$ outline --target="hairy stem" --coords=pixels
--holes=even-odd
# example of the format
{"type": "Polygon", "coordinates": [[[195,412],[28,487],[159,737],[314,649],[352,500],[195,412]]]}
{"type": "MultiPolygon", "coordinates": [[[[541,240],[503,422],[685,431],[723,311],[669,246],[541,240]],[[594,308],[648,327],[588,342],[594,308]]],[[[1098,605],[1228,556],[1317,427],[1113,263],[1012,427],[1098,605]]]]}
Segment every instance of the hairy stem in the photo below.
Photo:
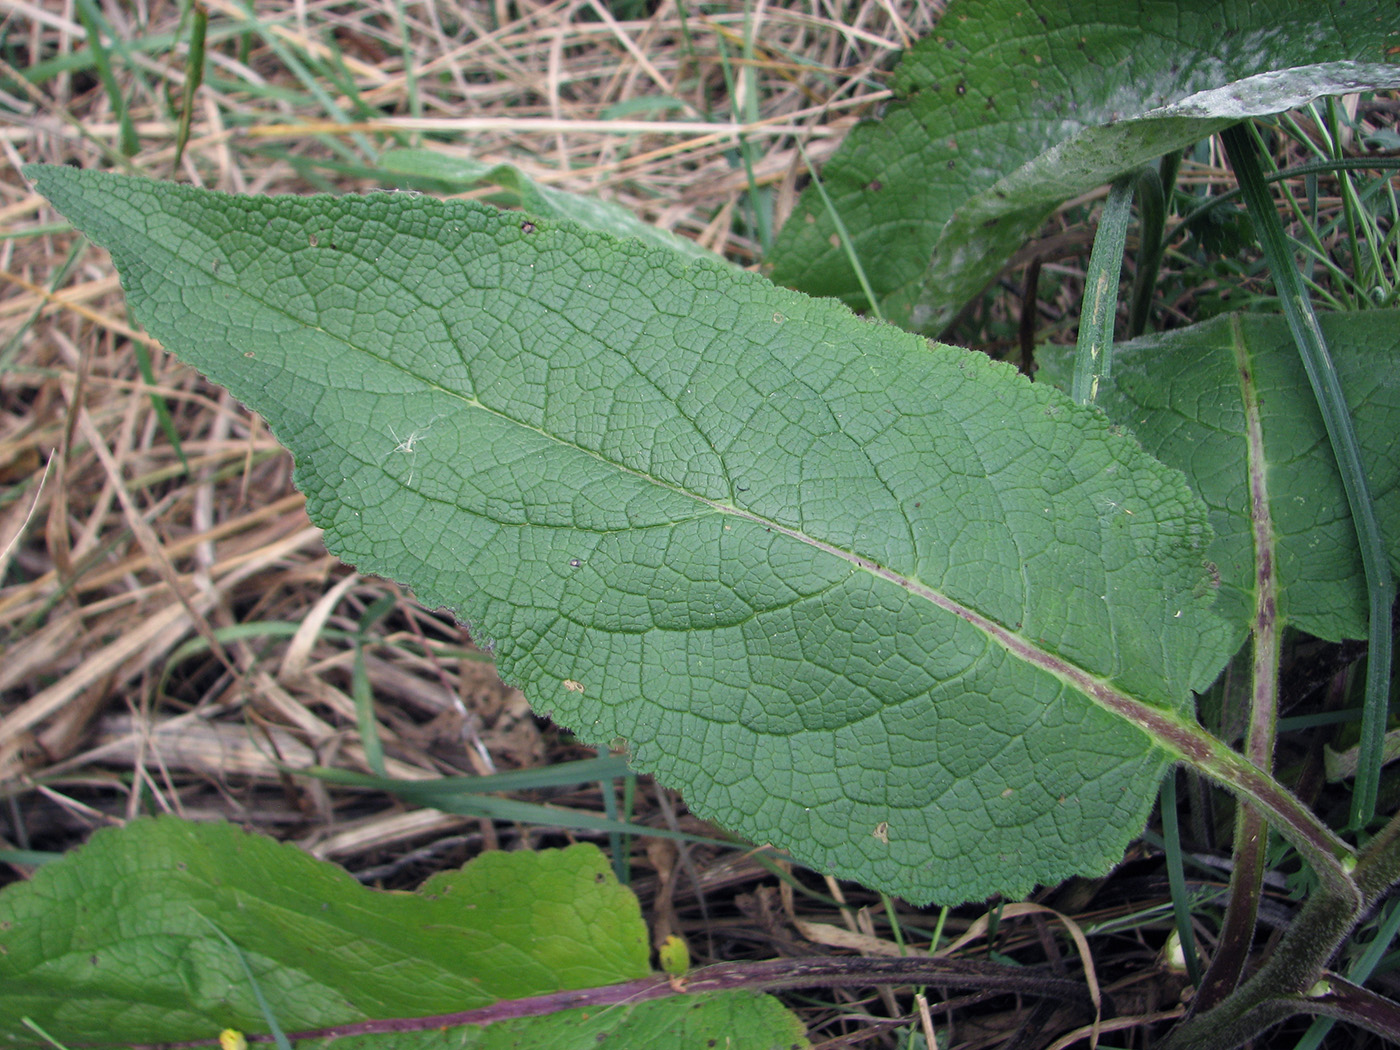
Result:
{"type": "MultiPolygon", "coordinates": [[[[1192,1018],[1170,1035],[1160,1050],[1226,1050],[1256,1036],[1276,1022],[1296,1013],[1318,1013],[1373,1027],[1378,1023],[1400,1022],[1400,1007],[1331,975],[1326,976],[1332,993],[1309,994],[1323,977],[1328,962],[1369,909],[1400,879],[1400,816],[1395,817],[1362,851],[1354,871],[1358,899],[1320,888],[1304,906],[1266,964],[1216,1008],[1192,1018]]],[[[1385,1029],[1386,1038],[1400,1039],[1400,1026],[1385,1029]]]]}
{"type": "Polygon", "coordinates": [[[1265,965],[1216,1008],[1193,1017],[1176,1029],[1161,1045],[1160,1050],[1230,1050],[1299,1011],[1297,1000],[1316,984],[1326,964],[1352,930],[1360,916],[1359,902],[1319,889],[1305,905],[1265,965]]]}
{"type": "MultiPolygon", "coordinates": [[[[1400,1008],[1373,994],[1352,994],[1354,986],[1328,976],[1332,993],[1309,994],[1323,977],[1326,965],[1369,909],[1400,879],[1400,815],[1396,816],[1370,841],[1357,857],[1353,875],[1348,877],[1349,890],[1322,885],[1306,903],[1268,961],[1248,981],[1214,1008],[1191,1018],[1171,1034],[1160,1050],[1227,1050],[1257,1036],[1276,1023],[1298,1013],[1314,1013],[1351,1021],[1379,1031],[1376,1025],[1400,1019],[1400,1008]]],[[[1400,1038],[1399,1026],[1382,1031],[1390,1039],[1400,1038]]]]}
{"type": "Polygon", "coordinates": [[[1311,996],[1299,1004],[1299,1011],[1329,1017],[1365,1028],[1392,1042],[1400,1038],[1400,1004],[1330,973],[1325,979],[1326,991],[1319,995],[1311,996]]]}

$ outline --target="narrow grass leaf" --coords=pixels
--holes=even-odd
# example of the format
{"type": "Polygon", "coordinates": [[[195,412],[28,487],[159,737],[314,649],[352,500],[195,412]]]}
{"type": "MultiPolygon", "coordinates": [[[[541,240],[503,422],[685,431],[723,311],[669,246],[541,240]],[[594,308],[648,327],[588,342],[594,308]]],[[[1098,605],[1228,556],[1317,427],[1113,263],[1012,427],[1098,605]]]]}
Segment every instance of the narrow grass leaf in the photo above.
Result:
{"type": "Polygon", "coordinates": [[[1167,198],[1175,181],[1175,174],[1181,158],[1181,151],[1172,151],[1162,158],[1159,168],[1145,167],[1138,171],[1135,195],[1139,205],[1139,244],[1131,294],[1127,338],[1136,338],[1146,331],[1163,255],[1167,214],[1167,198]]]}
{"type": "Polygon", "coordinates": [[[94,66],[119,125],[119,148],[124,156],[132,157],[140,150],[140,142],[132,120],[124,91],[120,87],[114,74],[109,51],[103,37],[104,32],[117,46],[121,46],[121,37],[112,31],[94,0],[77,0],[76,11],[85,31],[94,66]]]}
{"type": "MultiPolygon", "coordinates": [[[[547,805],[497,797],[489,792],[507,790],[525,790],[533,770],[476,778],[446,778],[409,781],[333,769],[314,768],[292,771],[331,783],[379,790],[416,804],[448,812],[492,820],[597,833],[641,835],[723,846],[734,846],[731,842],[692,834],[651,827],[567,807],[547,805]],[[512,788],[479,786],[471,781],[493,781],[500,776],[511,777],[512,788]]],[[[541,775],[540,782],[547,782],[548,778],[541,775]]]]}
{"type": "Polygon", "coordinates": [[[1177,810],[1176,775],[1174,770],[1164,778],[1160,791],[1160,805],[1167,872],[1172,901],[1175,926],[1192,986],[1199,986],[1202,972],[1196,946],[1190,900],[1185,879],[1177,810]]]}
{"type": "Polygon", "coordinates": [[[185,148],[188,143],[196,98],[204,76],[205,56],[208,22],[208,12],[201,0],[195,0],[191,5],[191,35],[185,67],[185,83],[181,104],[172,170],[178,172],[185,148]]]}
{"type": "Polygon", "coordinates": [[[1096,401],[1101,380],[1111,376],[1114,328],[1117,310],[1121,270],[1137,173],[1114,180],[1103,208],[1085,278],[1085,292],[1082,304],[1071,396],[1078,404],[1092,404],[1096,401]]]}
{"type": "Polygon", "coordinates": [[[196,912],[199,918],[203,920],[236,957],[252,991],[268,1031],[279,1050],[292,1050],[290,1043],[280,1025],[274,1011],[263,993],[261,985],[250,966],[244,953],[212,919],[196,912]]]}

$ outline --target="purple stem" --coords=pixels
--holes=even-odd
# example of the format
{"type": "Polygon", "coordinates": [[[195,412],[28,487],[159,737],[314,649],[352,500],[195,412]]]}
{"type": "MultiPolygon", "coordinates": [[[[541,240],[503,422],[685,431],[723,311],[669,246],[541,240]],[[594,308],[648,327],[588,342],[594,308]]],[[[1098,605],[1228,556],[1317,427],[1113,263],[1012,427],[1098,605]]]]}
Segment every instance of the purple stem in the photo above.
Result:
{"type": "MultiPolygon", "coordinates": [[[[655,975],[618,984],[501,1001],[475,1009],[427,1017],[379,1019],[286,1033],[290,1040],[333,1038],[381,1033],[416,1031],[465,1025],[487,1025],[500,1021],[551,1014],[568,1009],[627,1005],[667,997],[748,989],[764,992],[803,987],[856,987],[933,984],[945,987],[1022,994],[1081,1003],[1091,1009],[1083,982],[1045,975],[1029,969],[973,960],[909,957],[899,958],[811,957],[750,962],[725,962],[698,969],[680,978],[655,975]]],[[[207,1045],[212,1039],[191,1042],[158,1044],[148,1050],[170,1050],[207,1045]]],[[[272,1043],[271,1035],[247,1035],[249,1043],[272,1043]]]]}

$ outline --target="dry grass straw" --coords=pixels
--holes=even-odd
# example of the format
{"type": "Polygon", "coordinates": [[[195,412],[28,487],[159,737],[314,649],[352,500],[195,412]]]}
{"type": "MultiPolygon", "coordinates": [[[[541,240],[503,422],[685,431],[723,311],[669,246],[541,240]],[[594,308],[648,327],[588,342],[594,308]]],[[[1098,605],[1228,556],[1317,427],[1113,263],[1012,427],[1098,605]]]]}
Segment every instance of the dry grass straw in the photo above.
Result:
{"type": "MultiPolygon", "coordinates": [[[[447,616],[422,610],[389,583],[356,575],[327,554],[290,483],[290,461],[257,418],[132,329],[107,255],[78,241],[19,176],[20,164],[41,161],[123,170],[241,193],[363,191],[391,183],[376,168],[384,149],[410,143],[516,165],[541,183],[619,201],[650,221],[746,264],[760,257],[758,207],[779,227],[804,171],[795,142],[820,161],[854,120],[887,97],[882,84],[897,51],[935,24],[938,3],[688,4],[559,0],[549,3],[283,3],[210,0],[205,83],[195,95],[188,146],[176,164],[176,131],[188,70],[189,26],[172,0],[102,4],[119,99],[95,78],[87,36],[67,4],[3,1],[6,33],[0,77],[2,284],[0,300],[0,524],[0,847],[63,851],[98,826],[157,811],[227,818],[299,842],[376,880],[413,881],[484,848],[559,840],[548,832],[419,809],[285,772],[314,763],[368,772],[352,695],[355,637],[365,613],[385,593],[396,596],[393,611],[368,629],[365,663],[388,775],[409,778],[491,773],[587,756],[565,736],[535,720],[447,616]],[[128,159],[119,152],[123,105],[140,149],[128,159]],[[135,350],[143,342],[152,355],[153,383],[143,380],[135,350]],[[156,414],[157,401],[168,409],[178,449],[156,414]]],[[[887,935],[847,907],[775,894],[769,872],[748,855],[637,846],[632,857],[639,894],[664,898],[666,922],[689,937],[698,955],[823,951],[797,930],[857,928],[864,950],[887,935]],[[696,910],[699,894],[731,902],[696,910]]],[[[812,1016],[814,1038],[879,1038],[892,1022],[867,1016],[879,1002],[839,1001],[812,1016]]],[[[666,812],[641,790],[631,819],[665,826],[666,812]]],[[[528,796],[603,811],[598,791],[528,796]]]]}

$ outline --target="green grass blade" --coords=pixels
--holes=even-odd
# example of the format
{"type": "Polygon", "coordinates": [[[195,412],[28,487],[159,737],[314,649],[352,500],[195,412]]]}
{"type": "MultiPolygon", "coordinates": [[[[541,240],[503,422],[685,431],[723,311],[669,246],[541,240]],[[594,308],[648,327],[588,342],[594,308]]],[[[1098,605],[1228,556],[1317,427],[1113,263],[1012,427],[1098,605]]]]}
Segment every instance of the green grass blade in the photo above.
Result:
{"type": "Polygon", "coordinates": [[[208,917],[196,912],[210,927],[214,932],[234,953],[249,982],[255,998],[267,1024],[278,1050],[292,1050],[291,1045],[279,1024],[251,968],[243,951],[208,917]]]}
{"type": "MultiPolygon", "coordinates": [[[[346,63],[341,47],[334,36],[330,34],[325,41],[328,54],[324,60],[311,62],[309,66],[312,72],[321,76],[345,96],[351,104],[354,116],[360,121],[373,122],[383,117],[383,111],[368,103],[364,98],[356,78],[346,63]]],[[[392,132],[394,139],[400,146],[408,147],[412,136],[406,132],[392,132]]]]}
{"type": "Polygon", "coordinates": [[[1140,223],[1139,248],[1130,301],[1130,313],[1127,334],[1128,339],[1139,337],[1146,330],[1157,279],[1161,264],[1165,239],[1166,199],[1170,191],[1170,180],[1163,178],[1164,173],[1173,179],[1181,154],[1174,151],[1162,160],[1162,172],[1149,168],[1142,168],[1137,175],[1136,191],[1139,203],[1140,223]]]}
{"type": "MultiPolygon", "coordinates": [[[[408,26],[404,0],[395,0],[393,7],[393,16],[399,30],[401,57],[402,58],[409,115],[416,119],[423,117],[422,99],[419,89],[412,38],[408,26]]],[[[415,132],[408,136],[408,145],[417,145],[421,133],[415,132]]]]}
{"type": "Polygon", "coordinates": [[[525,789],[527,782],[534,780],[537,786],[547,784],[549,775],[566,775],[571,777],[568,783],[590,782],[601,779],[609,767],[600,764],[623,761],[610,758],[579,761],[551,769],[519,771],[482,777],[459,777],[412,781],[361,774],[345,770],[315,767],[291,772],[313,776],[328,783],[379,790],[409,802],[447,812],[493,820],[608,834],[640,835],[730,847],[736,843],[603,817],[584,811],[496,797],[488,792],[525,789]]]}
{"type": "Polygon", "coordinates": [[[30,1018],[28,1016],[21,1018],[22,1023],[37,1034],[49,1044],[59,1050],[69,1050],[64,1044],[55,1039],[39,1025],[30,1018]]]}
{"type": "MultiPolygon", "coordinates": [[[[1344,231],[1349,243],[1353,261],[1359,272],[1354,276],[1362,282],[1363,302],[1370,304],[1372,297],[1364,294],[1368,286],[1387,286],[1386,268],[1380,257],[1376,242],[1378,238],[1370,217],[1362,206],[1355,185],[1350,177],[1338,177],[1345,220],[1344,231]],[[1364,239],[1359,236],[1358,230],[1365,230],[1368,235],[1364,239]]],[[[1339,123],[1342,118],[1336,98],[1326,99],[1326,121],[1322,126],[1327,129],[1327,145],[1331,159],[1342,159],[1342,137],[1339,123]]]]}
{"type": "MultiPolygon", "coordinates": [[[[337,122],[351,123],[349,117],[324,88],[320,81],[277,35],[271,32],[246,0],[240,0],[239,7],[244,18],[269,48],[315,99],[327,115],[337,122]]],[[[368,139],[360,132],[354,132],[349,136],[371,162],[377,158],[377,152],[368,139]]],[[[336,137],[323,135],[317,137],[335,151],[348,159],[353,156],[336,137]]]]}
{"type": "MultiPolygon", "coordinates": [[[[1262,175],[1264,183],[1269,184],[1311,174],[1333,173],[1362,170],[1400,171],[1400,158],[1376,157],[1363,157],[1309,162],[1262,175]]],[[[1187,213],[1173,229],[1174,234],[1185,234],[1190,224],[1198,220],[1214,208],[1242,197],[1242,190],[1238,188],[1204,199],[1202,203],[1187,213]]],[[[1383,185],[1390,185],[1389,180],[1385,180],[1383,185]]]]}
{"type": "Polygon", "coordinates": [[[140,145],[124,94],[117,83],[112,67],[109,52],[103,41],[103,32],[116,43],[120,39],[106,22],[94,0],[78,0],[76,12],[86,32],[95,68],[118,121],[120,150],[128,158],[139,152],[140,145]]]}
{"type": "Polygon", "coordinates": [[[1198,987],[1202,976],[1195,942],[1190,910],[1191,901],[1186,887],[1178,821],[1176,789],[1176,774],[1174,769],[1163,779],[1160,791],[1160,803],[1168,878],[1171,894],[1175,926],[1181,945],[1191,983],[1198,987]]]}
{"type": "Polygon", "coordinates": [[[21,849],[2,849],[0,853],[0,862],[10,864],[37,867],[61,858],[64,854],[56,852],[21,849]]]}
{"type": "MultiPolygon", "coordinates": [[[[740,74],[745,80],[743,92],[739,91],[723,35],[717,36],[718,50],[727,96],[730,100],[730,117],[737,123],[755,123],[761,116],[757,104],[758,90],[754,72],[753,21],[751,4],[746,2],[744,8],[744,28],[742,52],[745,63],[740,74]],[[740,113],[734,101],[742,95],[745,101],[744,112],[740,113]]],[[[758,184],[753,164],[754,145],[746,135],[740,134],[737,140],[737,152],[746,174],[749,209],[762,252],[766,258],[771,252],[773,240],[771,201],[758,184]]]]}
{"type": "Polygon", "coordinates": [[[190,43],[186,63],[186,81],[182,99],[172,171],[178,171],[184,150],[189,140],[195,98],[203,81],[208,20],[208,12],[202,4],[194,3],[190,43]]]}
{"type": "Polygon", "coordinates": [[[151,403],[162,431],[170,443],[186,474],[190,468],[179,433],[164,397],[153,390],[157,385],[148,346],[141,340],[133,340],[131,345],[137,361],[139,370],[145,383],[152,389],[150,395],[151,403]]]}
{"type": "MultiPolygon", "coordinates": [[[[0,350],[0,374],[6,373],[21,348],[25,336],[42,314],[49,304],[45,299],[41,299],[0,350]]],[[[67,256],[61,265],[55,269],[49,281],[49,287],[51,291],[62,287],[75,266],[84,254],[91,243],[86,237],[79,235],[74,241],[67,256]]],[[[66,223],[56,227],[57,231],[72,229],[66,223]]]]}
{"type": "Polygon", "coordinates": [[[878,320],[885,320],[879,304],[865,270],[856,252],[854,243],[844,222],[827,192],[821,178],[809,158],[800,140],[797,148],[837,232],[841,245],[866,297],[870,314],[878,320]]]}
{"type": "Polygon", "coordinates": [[[1111,376],[1113,332],[1122,262],[1137,173],[1119,177],[1112,185],[1104,206],[1085,279],[1085,294],[1081,312],[1071,396],[1079,404],[1091,404],[1096,400],[1099,380],[1111,376]]]}
{"type": "Polygon", "coordinates": [[[373,626],[391,611],[398,598],[392,594],[385,594],[372,603],[362,615],[355,638],[353,658],[351,692],[357,714],[358,726],[368,765],[373,772],[382,777],[387,776],[383,746],[373,706],[373,691],[369,678],[364,654],[366,645],[371,643],[368,635],[373,626]]]}

